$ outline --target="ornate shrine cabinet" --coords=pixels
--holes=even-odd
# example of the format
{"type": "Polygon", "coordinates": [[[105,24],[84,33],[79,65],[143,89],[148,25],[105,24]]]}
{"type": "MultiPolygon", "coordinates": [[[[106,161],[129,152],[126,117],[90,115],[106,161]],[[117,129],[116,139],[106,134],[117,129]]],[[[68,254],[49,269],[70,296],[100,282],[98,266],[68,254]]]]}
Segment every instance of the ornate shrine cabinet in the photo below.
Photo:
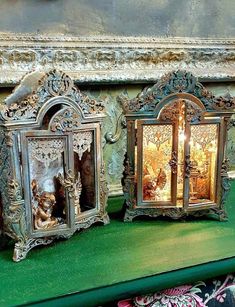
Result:
{"type": "Polygon", "coordinates": [[[19,97],[25,88],[25,79],[16,89],[1,109],[0,152],[1,163],[0,170],[0,180],[3,226],[3,232],[16,241],[13,260],[18,261],[25,258],[28,251],[38,245],[50,244],[56,238],[68,238],[77,230],[88,227],[95,222],[109,223],[109,219],[105,210],[107,198],[107,188],[104,173],[100,131],[104,116],[102,104],[88,98],[75,87],[71,78],[64,73],[55,71],[51,71],[40,79],[35,91],[22,98],[15,99],[16,93],[19,97]]]}
{"type": "Polygon", "coordinates": [[[143,90],[136,98],[129,100],[123,97],[122,102],[127,122],[127,152],[124,164],[123,188],[125,197],[125,221],[131,221],[135,216],[146,215],[154,217],[161,215],[176,219],[189,215],[199,216],[212,214],[217,215],[221,221],[227,217],[224,206],[226,197],[230,187],[227,174],[228,162],[224,155],[229,121],[235,106],[235,99],[229,96],[225,97],[214,97],[190,72],[178,71],[165,75],[157,84],[143,90]]]}

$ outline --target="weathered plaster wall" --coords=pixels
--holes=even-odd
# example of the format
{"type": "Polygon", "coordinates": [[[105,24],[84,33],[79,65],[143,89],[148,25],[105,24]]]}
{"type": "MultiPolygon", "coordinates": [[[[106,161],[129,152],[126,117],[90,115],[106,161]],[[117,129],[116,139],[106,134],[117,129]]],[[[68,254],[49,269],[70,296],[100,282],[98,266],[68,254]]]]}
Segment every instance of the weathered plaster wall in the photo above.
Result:
{"type": "Polygon", "coordinates": [[[231,0],[124,0],[15,0],[0,0],[0,31],[5,32],[20,32],[25,33],[30,32],[43,34],[54,33],[59,33],[67,35],[108,35],[143,36],[176,36],[199,37],[235,37],[235,1],[231,0]]]}

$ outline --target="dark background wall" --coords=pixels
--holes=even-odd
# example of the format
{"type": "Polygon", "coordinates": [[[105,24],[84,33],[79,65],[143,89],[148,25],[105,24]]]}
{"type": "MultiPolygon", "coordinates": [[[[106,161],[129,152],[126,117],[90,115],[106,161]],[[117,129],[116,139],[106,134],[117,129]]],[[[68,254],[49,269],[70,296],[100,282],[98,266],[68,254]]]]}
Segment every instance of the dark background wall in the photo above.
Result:
{"type": "Polygon", "coordinates": [[[49,33],[57,33],[71,35],[94,35],[157,36],[178,36],[201,37],[235,37],[235,0],[0,0],[0,31],[5,32],[38,33],[42,34],[49,33]]]}

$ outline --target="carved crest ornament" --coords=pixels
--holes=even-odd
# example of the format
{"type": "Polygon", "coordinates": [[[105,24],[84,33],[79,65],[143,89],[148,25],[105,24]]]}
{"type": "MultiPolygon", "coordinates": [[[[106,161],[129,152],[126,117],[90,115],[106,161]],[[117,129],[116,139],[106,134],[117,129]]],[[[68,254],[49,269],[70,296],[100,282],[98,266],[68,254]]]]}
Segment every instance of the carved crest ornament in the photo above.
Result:
{"type": "Polygon", "coordinates": [[[215,215],[221,220],[225,220],[227,216],[224,206],[230,187],[227,171],[228,161],[225,156],[225,149],[228,126],[235,107],[235,98],[228,95],[224,97],[216,97],[203,86],[190,72],[182,71],[175,71],[164,76],[153,86],[145,88],[136,98],[130,99],[124,96],[120,98],[122,103],[127,125],[127,151],[124,164],[124,170],[122,183],[125,199],[125,221],[130,221],[137,216],[145,215],[155,217],[162,215],[175,219],[182,218],[188,215],[198,216],[205,215],[215,215]]]}
{"type": "Polygon", "coordinates": [[[22,82],[6,100],[0,111],[0,157],[1,161],[0,170],[0,187],[3,218],[3,233],[12,238],[16,241],[14,250],[13,261],[19,261],[25,258],[29,250],[38,245],[46,245],[58,238],[68,238],[77,230],[88,227],[97,222],[108,223],[109,219],[105,209],[107,198],[107,186],[104,176],[104,168],[101,141],[101,127],[104,117],[104,105],[100,102],[94,100],[80,92],[68,75],[60,71],[52,70],[39,79],[34,91],[26,95],[21,96],[26,81],[22,82]]]}

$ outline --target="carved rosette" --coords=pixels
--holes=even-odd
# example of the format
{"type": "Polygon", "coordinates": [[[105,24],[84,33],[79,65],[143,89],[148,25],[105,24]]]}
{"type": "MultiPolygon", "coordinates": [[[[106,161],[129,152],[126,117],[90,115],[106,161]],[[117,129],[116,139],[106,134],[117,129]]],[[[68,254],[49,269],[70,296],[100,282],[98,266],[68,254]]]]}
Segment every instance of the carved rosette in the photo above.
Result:
{"type": "Polygon", "coordinates": [[[174,102],[170,104],[163,108],[163,109],[160,114],[160,116],[159,118],[163,121],[169,121],[167,120],[174,122],[178,120],[180,112],[179,105],[178,101],[174,101],[174,102]]]}
{"type": "Polygon", "coordinates": [[[65,96],[69,94],[72,89],[74,85],[72,79],[66,74],[62,72],[55,70],[53,70],[46,74],[46,77],[39,81],[39,83],[42,87],[42,88],[48,95],[53,97],[60,96],[65,96]]]}
{"type": "Polygon", "coordinates": [[[202,119],[203,115],[203,110],[196,105],[196,104],[191,102],[191,101],[186,100],[185,102],[186,104],[186,120],[187,122],[191,122],[200,121],[202,119]]]}

